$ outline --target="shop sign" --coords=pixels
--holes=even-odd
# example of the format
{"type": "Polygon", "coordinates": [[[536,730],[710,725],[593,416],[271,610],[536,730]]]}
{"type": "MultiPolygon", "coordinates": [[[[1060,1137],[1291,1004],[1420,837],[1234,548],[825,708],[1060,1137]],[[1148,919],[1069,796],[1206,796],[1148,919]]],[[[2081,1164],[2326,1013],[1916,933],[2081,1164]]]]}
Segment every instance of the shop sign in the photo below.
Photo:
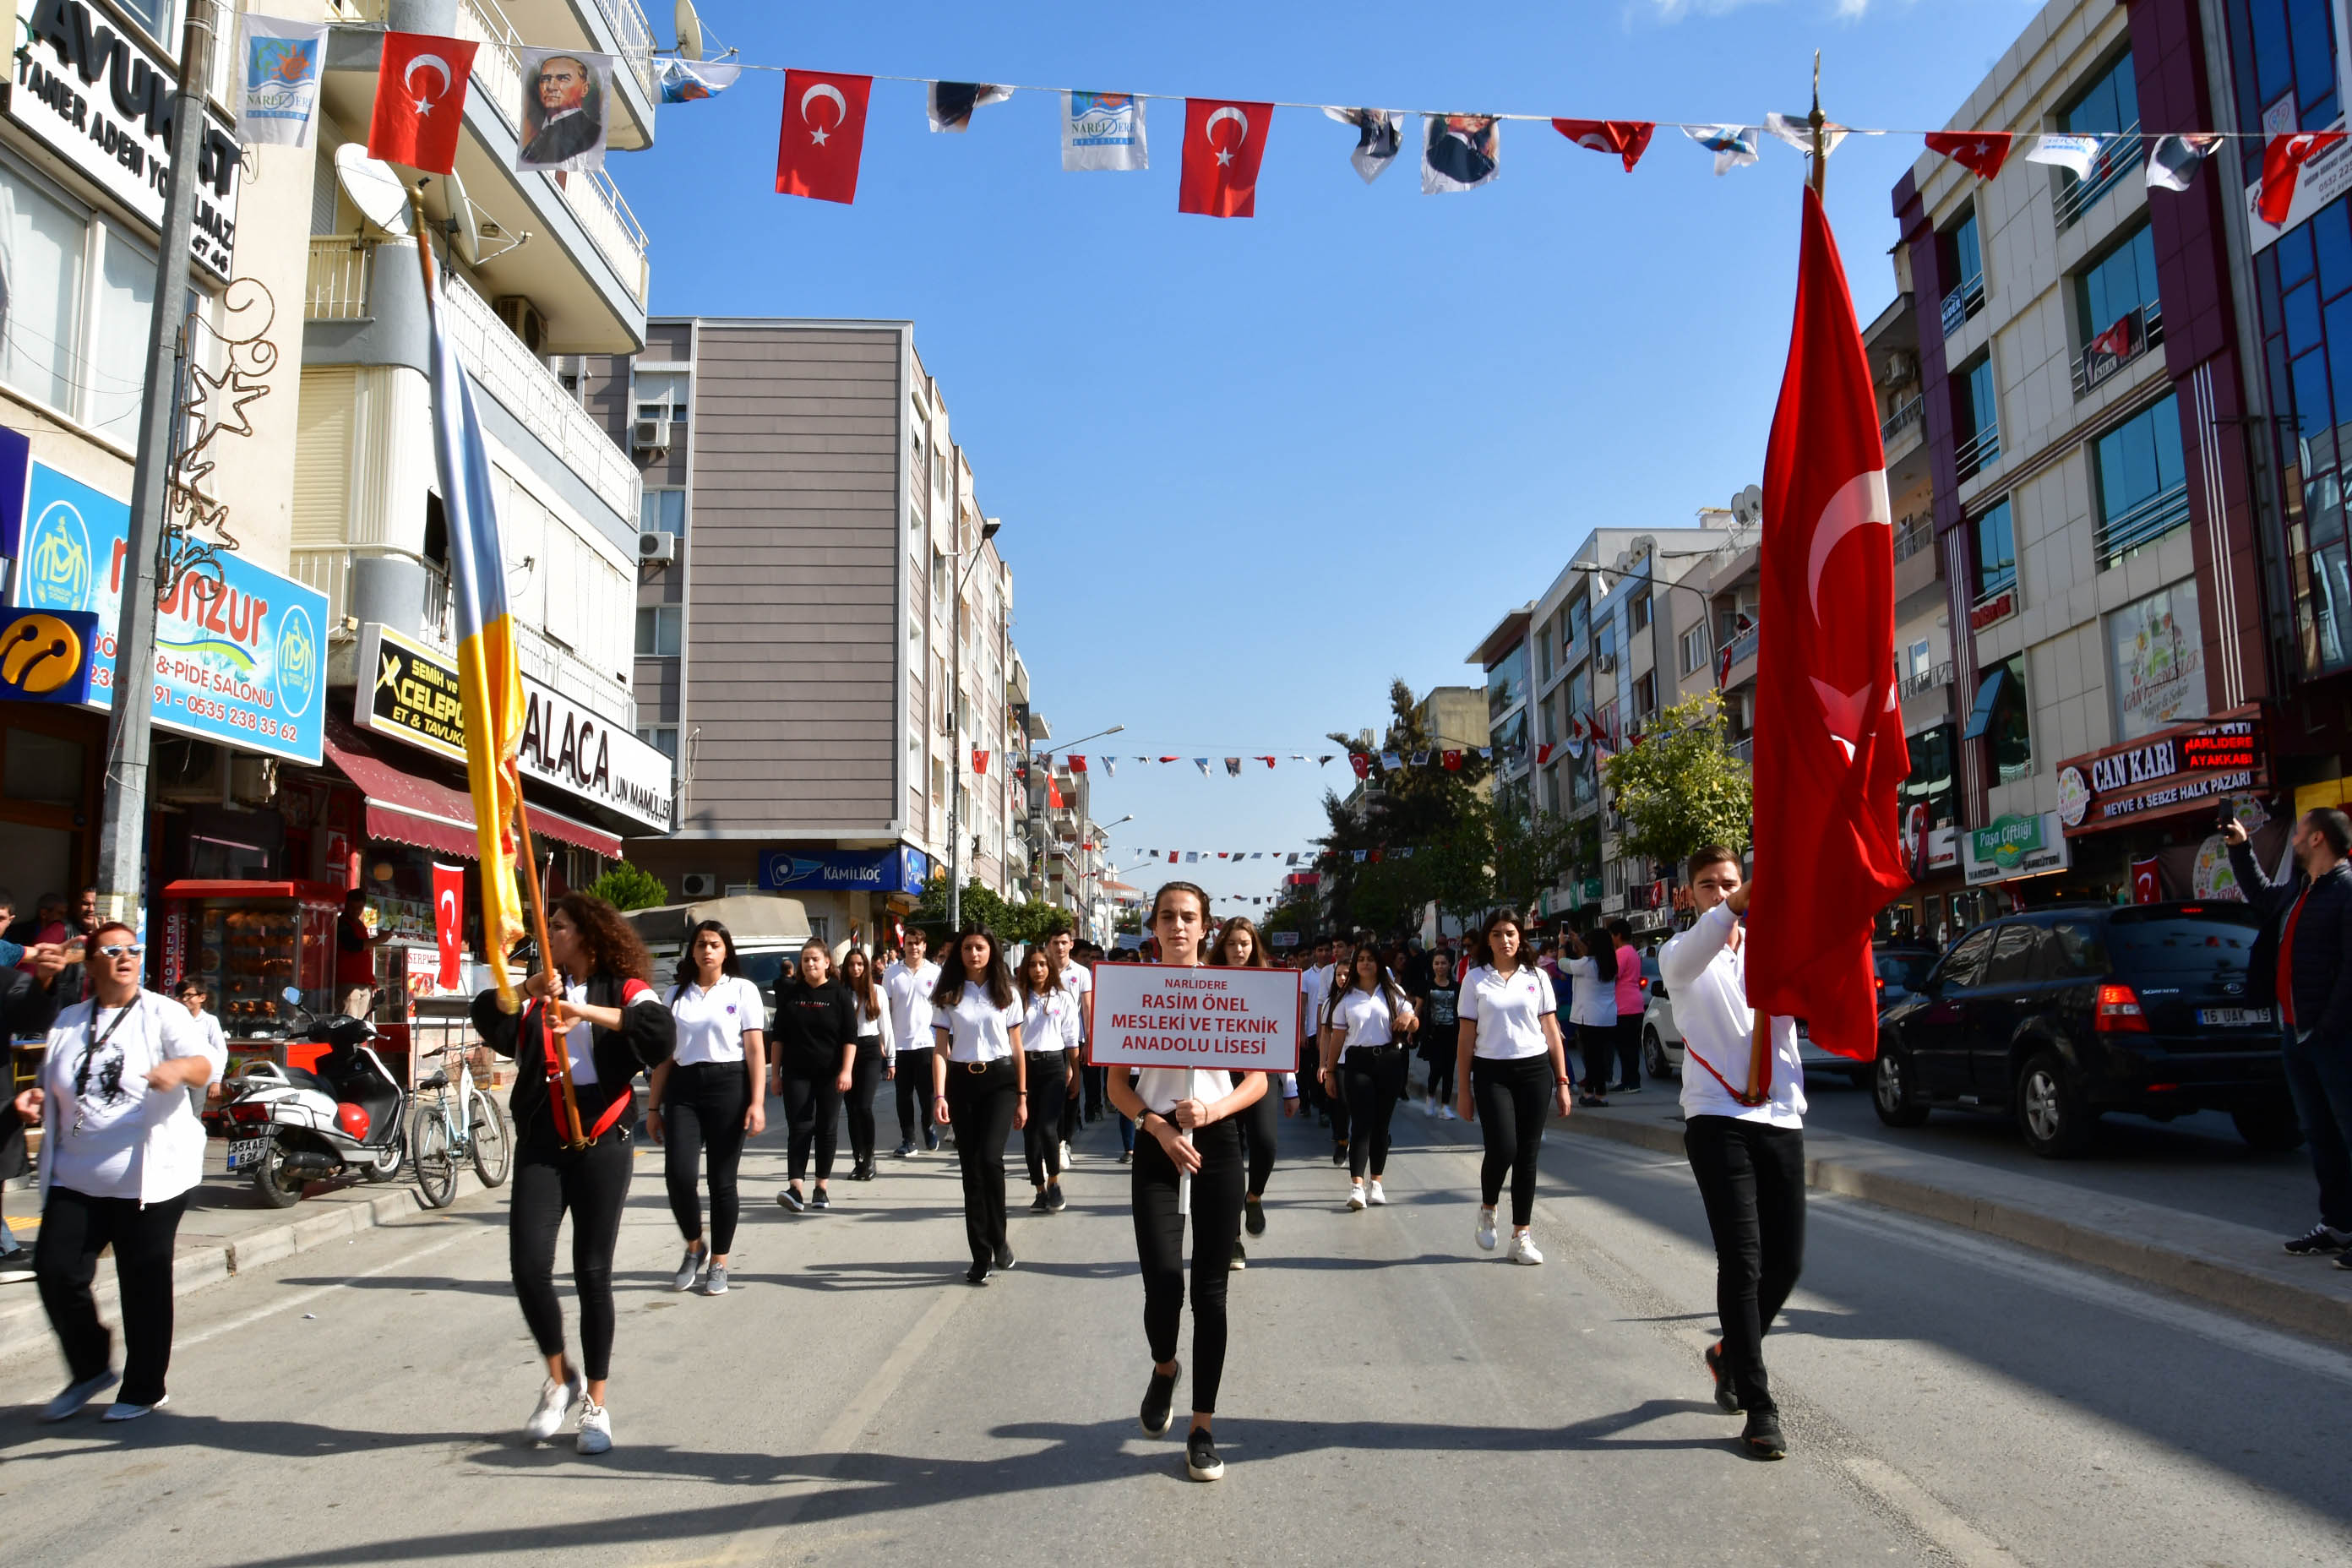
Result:
{"type": "Polygon", "coordinates": [[[1603,896],[1600,902],[1601,911],[1604,916],[1624,913],[1627,902],[1626,895],[1621,893],[1603,896]]]}
{"type": "Polygon", "coordinates": [[[1972,830],[1961,839],[1963,869],[1967,884],[1973,886],[2071,868],[2071,847],[2053,813],[2031,816],[2004,816],[1986,828],[1972,830]]]}
{"type": "Polygon", "coordinates": [[[761,852],[758,885],[764,891],[815,889],[919,894],[929,874],[929,861],[923,852],[902,845],[883,849],[849,851],[774,850],[761,852]]]}
{"type": "Polygon", "coordinates": [[[1285,950],[1296,948],[1300,945],[1300,933],[1295,931],[1279,931],[1269,933],[1268,940],[1271,948],[1285,950]]]}
{"type": "MultiPolygon", "coordinates": [[[[214,565],[184,574],[158,607],[152,697],[154,724],[240,750],[313,764],[320,762],[327,602],[324,595],[224,550],[214,565]]],[[[0,484],[0,551],[16,559],[10,605],[17,609],[92,613],[97,629],[88,675],[89,707],[110,709],[117,675],[115,641],[128,556],[129,505],[25,455],[29,446],[22,433],[0,430],[0,475],[24,474],[22,491],[0,484]]]]}
{"type": "Polygon", "coordinates": [[[2015,590],[2009,588],[1974,606],[1970,612],[1971,631],[1980,631],[2007,618],[2013,614],[2016,606],[2015,590]]]}
{"type": "Polygon", "coordinates": [[[98,642],[97,616],[93,613],[26,610],[0,616],[0,700],[80,705],[89,700],[92,656],[98,642]]]}
{"type": "Polygon", "coordinates": [[[2259,790],[2268,784],[2256,723],[2246,718],[2162,732],[2142,743],[2117,748],[2062,765],[2058,780],[2061,820],[2070,833],[2094,831],[2129,819],[2208,806],[2229,794],[2259,790]]]}
{"type": "Polygon", "coordinates": [[[2117,710],[2119,740],[2137,741],[2208,711],[2207,688],[2202,667],[2203,647],[2195,583],[2182,582],[2160,590],[2107,616],[2105,628],[2117,710]]]}
{"type": "Polygon", "coordinates": [[[1598,877],[1589,877],[1582,880],[1580,889],[1580,900],[1588,904],[1601,900],[1603,896],[1603,879],[1598,877]]]}
{"type": "MultiPolygon", "coordinates": [[[[163,221],[176,79],[165,62],[98,6],[73,0],[16,0],[17,38],[12,89],[0,99],[0,109],[160,235],[163,221]]],[[[231,274],[242,152],[230,121],[208,105],[208,120],[197,159],[198,195],[190,254],[195,263],[223,280],[231,274]]]]}
{"type": "MultiPolygon", "coordinates": [[[[665,832],[671,826],[672,772],[668,757],[525,675],[526,715],[520,759],[523,773],[665,832]]],[[[355,696],[355,724],[461,763],[466,760],[465,731],[457,667],[453,660],[376,622],[362,626],[357,657],[362,682],[355,696]]]]}

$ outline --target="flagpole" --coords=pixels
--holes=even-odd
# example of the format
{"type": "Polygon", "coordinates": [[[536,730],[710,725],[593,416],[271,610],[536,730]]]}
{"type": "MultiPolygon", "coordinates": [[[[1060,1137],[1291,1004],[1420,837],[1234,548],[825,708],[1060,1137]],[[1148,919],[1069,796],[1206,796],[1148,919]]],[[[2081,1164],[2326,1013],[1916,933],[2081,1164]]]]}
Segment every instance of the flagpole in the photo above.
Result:
{"type": "MultiPolygon", "coordinates": [[[[541,975],[552,975],[551,948],[533,839],[529,826],[527,807],[519,788],[515,795],[515,822],[520,861],[530,872],[524,879],[528,888],[541,975]]],[[[417,245],[428,320],[428,344],[438,340],[437,309],[432,249],[419,188],[407,190],[417,245]]],[[[568,1147],[575,1150],[585,1147],[567,1049],[547,1053],[554,1059],[565,1116],[564,1138],[568,1147]]],[[[488,570],[503,571],[503,562],[488,563],[488,570]]],[[[542,1029],[548,1028],[545,1003],[542,1004],[542,1029]]]]}
{"type": "Polygon", "coordinates": [[[1808,119],[1811,130],[1812,150],[1811,187],[1816,197],[1820,198],[1824,192],[1826,158],[1825,137],[1825,120],[1820,99],[1821,51],[1817,48],[1813,64],[1812,103],[1808,119]]]}

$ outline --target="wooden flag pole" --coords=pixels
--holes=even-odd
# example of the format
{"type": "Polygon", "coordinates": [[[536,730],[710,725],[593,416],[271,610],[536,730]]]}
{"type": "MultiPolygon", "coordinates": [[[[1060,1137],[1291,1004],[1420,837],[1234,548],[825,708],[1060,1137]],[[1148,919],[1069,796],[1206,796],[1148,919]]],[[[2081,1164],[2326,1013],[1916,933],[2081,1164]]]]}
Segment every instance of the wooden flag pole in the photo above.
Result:
{"type": "MultiPolygon", "coordinates": [[[[527,811],[519,788],[516,793],[515,823],[520,863],[530,870],[527,878],[541,974],[552,975],[551,948],[532,837],[528,824],[527,811]]],[[[407,191],[428,316],[428,331],[437,334],[437,309],[432,248],[421,199],[421,186],[407,191]]],[[[575,1151],[586,1147],[567,1049],[549,1051],[554,1061],[566,1122],[562,1133],[567,1147],[575,1151]]],[[[551,1028],[542,1005],[542,1028],[551,1028]]],[[[502,569],[502,563],[494,563],[494,569],[502,569]]]]}
{"type": "Polygon", "coordinates": [[[1822,196],[1825,182],[1826,150],[1825,142],[1825,120],[1820,99],[1821,53],[1817,48],[1813,64],[1812,100],[1809,121],[1811,131],[1812,148],[1811,187],[1817,198],[1822,196]]]}

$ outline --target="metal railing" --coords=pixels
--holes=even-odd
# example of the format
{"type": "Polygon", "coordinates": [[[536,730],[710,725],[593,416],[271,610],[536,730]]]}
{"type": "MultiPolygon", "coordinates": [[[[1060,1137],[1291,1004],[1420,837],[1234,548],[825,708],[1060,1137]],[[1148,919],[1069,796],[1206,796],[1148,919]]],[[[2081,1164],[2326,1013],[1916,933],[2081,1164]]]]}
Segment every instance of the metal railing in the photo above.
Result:
{"type": "Polygon", "coordinates": [[[2118,328],[2128,328],[2128,345],[2122,353],[2100,352],[2095,355],[2089,345],[2072,363],[2073,390],[2078,398],[2087,395],[2147,352],[2164,342],[2163,320],[2160,301],[2150,301],[2118,321],[2094,339],[2108,337],[2118,328]]]}
{"type": "Polygon", "coordinates": [[[2087,178],[2070,178],[2054,201],[2057,228],[2063,230],[2081,219],[2090,207],[2120,183],[2126,174],[2144,163],[2146,144],[2137,122],[2118,133],[2104,133],[2100,154],[2087,178]]]}
{"type": "Polygon", "coordinates": [[[1730,748],[1731,754],[1741,765],[1752,765],[1753,756],[1753,736],[1734,742],[1730,748]]]}
{"type": "Polygon", "coordinates": [[[1907,427],[1921,426],[1923,421],[1924,401],[1922,396],[1915,395],[1899,405],[1882,422],[1881,432],[1883,443],[1891,441],[1896,435],[1907,427]]]}
{"type": "Polygon", "coordinates": [[[1899,699],[1906,700],[1925,691],[1950,685],[1956,670],[1952,662],[1947,661],[1905,676],[1899,683],[1899,699]]]}
{"type": "Polygon", "coordinates": [[[1759,628],[1752,627],[1733,639],[1729,645],[1727,668],[1734,668],[1756,656],[1759,641],[1759,628]]]}
{"type": "Polygon", "coordinates": [[[341,237],[311,237],[305,291],[305,319],[314,321],[343,321],[366,319],[371,313],[370,303],[375,245],[341,237]]]}
{"type": "Polygon", "coordinates": [[[1980,311],[1985,302],[1984,280],[1980,270],[1963,281],[1943,298],[1940,308],[1942,329],[1946,336],[1953,334],[1970,318],[1980,311]]]}
{"type": "Polygon", "coordinates": [[[658,95],[655,72],[651,61],[656,39],[638,0],[593,0],[599,9],[612,24],[623,55],[649,100],[657,100],[658,95]]]}
{"type": "Polygon", "coordinates": [[[1972,437],[1961,443],[1956,450],[1955,458],[1958,480],[1965,481],[1997,461],[2001,454],[1998,423],[1988,423],[1972,437]]]}
{"type": "Polygon", "coordinates": [[[1931,518],[1924,514],[1913,514],[1904,520],[1895,531],[1893,542],[1893,560],[1898,563],[1933,545],[1934,534],[1931,518]]]}
{"type": "Polygon", "coordinates": [[[2101,519],[2095,533],[2095,552],[2102,568],[2110,567],[2133,552],[2147,545],[2189,521],[2190,507],[2186,481],[2150,496],[2111,519],[2101,519]]]}
{"type": "Polygon", "coordinates": [[[454,652],[456,644],[449,578],[444,570],[402,548],[361,544],[293,549],[289,553],[289,575],[328,597],[330,621],[339,620],[350,610],[350,581],[354,557],[364,554],[395,554],[416,562],[425,573],[417,632],[423,641],[439,652],[454,652]]]}

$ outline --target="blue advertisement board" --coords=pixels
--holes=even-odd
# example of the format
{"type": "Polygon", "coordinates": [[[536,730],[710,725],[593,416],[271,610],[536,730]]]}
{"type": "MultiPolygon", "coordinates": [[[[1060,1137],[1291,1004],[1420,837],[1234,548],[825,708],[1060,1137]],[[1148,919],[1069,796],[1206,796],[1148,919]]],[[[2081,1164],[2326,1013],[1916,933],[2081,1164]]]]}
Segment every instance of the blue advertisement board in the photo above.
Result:
{"type": "Polygon", "coordinates": [[[930,868],[926,854],[903,845],[883,849],[849,851],[771,850],[761,853],[759,885],[763,891],[826,890],[908,894],[919,893],[930,868]]]}
{"type": "MultiPolygon", "coordinates": [[[[223,742],[237,749],[314,764],[320,761],[328,605],[324,595],[224,551],[216,571],[185,574],[159,606],[152,688],[154,722],[173,731],[223,742]]],[[[18,465],[25,473],[23,491],[0,491],[0,542],[15,556],[9,602],[15,609],[94,613],[99,634],[89,659],[89,703],[110,709],[118,679],[115,642],[127,562],[129,504],[22,455],[20,433],[0,431],[0,482],[18,465]]]]}

